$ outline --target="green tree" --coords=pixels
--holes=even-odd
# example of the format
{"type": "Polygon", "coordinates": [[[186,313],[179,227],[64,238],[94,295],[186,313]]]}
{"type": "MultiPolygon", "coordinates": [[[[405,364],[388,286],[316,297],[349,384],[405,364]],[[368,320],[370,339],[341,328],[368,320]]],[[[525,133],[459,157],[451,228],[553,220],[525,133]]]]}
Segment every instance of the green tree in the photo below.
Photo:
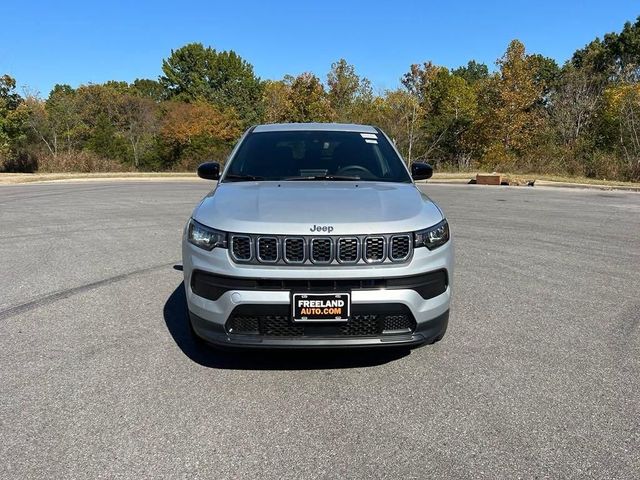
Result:
{"type": "Polygon", "coordinates": [[[414,97],[419,102],[422,119],[420,123],[422,144],[416,159],[431,157],[441,160],[447,161],[451,160],[466,166],[469,162],[468,150],[462,142],[462,136],[473,120],[477,111],[477,97],[474,89],[463,77],[451,74],[447,68],[434,65],[430,62],[426,62],[421,65],[412,65],[409,72],[402,77],[402,82],[408,93],[414,97]]]}
{"type": "Polygon", "coordinates": [[[634,23],[626,22],[620,33],[612,32],[605,35],[603,39],[597,38],[573,54],[571,62],[574,67],[587,70],[593,75],[600,75],[614,80],[622,78],[636,80],[640,79],[640,16],[634,23]]]}
{"type": "Polygon", "coordinates": [[[436,152],[438,157],[453,161],[460,167],[469,167],[470,161],[470,154],[466,145],[463,141],[463,137],[475,119],[477,112],[477,97],[476,90],[467,83],[465,79],[455,75],[451,75],[447,70],[441,70],[436,77],[430,93],[430,114],[427,119],[426,128],[431,143],[426,153],[436,152]]]}
{"type": "Polygon", "coordinates": [[[77,106],[75,90],[68,85],[55,85],[48,98],[45,103],[46,119],[49,124],[47,128],[52,136],[52,141],[55,146],[55,152],[57,155],[58,150],[65,149],[69,153],[78,146],[83,132],[82,123],[77,106]]]}
{"type": "Polygon", "coordinates": [[[165,99],[165,89],[158,81],[149,79],[136,79],[130,86],[131,93],[145,98],[148,98],[156,102],[159,102],[165,99]]]}
{"type": "Polygon", "coordinates": [[[217,51],[210,47],[205,47],[199,43],[191,43],[171,52],[168,59],[163,60],[162,69],[164,75],[159,79],[166,91],[166,97],[190,102],[199,101],[206,101],[221,108],[232,107],[237,111],[244,125],[248,125],[258,122],[262,115],[261,108],[262,88],[260,80],[254,73],[252,66],[233,51],[217,51]]]}
{"type": "Polygon", "coordinates": [[[454,75],[462,78],[468,83],[466,84],[472,85],[481,80],[486,80],[489,76],[489,72],[487,64],[477,62],[474,60],[470,60],[466,66],[462,66],[455,69],[450,72],[454,75]]]}
{"type": "MultiPolygon", "coordinates": [[[[15,170],[21,167],[20,151],[27,139],[26,116],[22,107],[23,99],[16,92],[16,80],[7,74],[0,76],[0,168],[7,170],[15,170]]],[[[30,164],[24,167],[31,168],[30,164]]]]}
{"type": "Polygon", "coordinates": [[[539,54],[533,54],[528,56],[528,61],[532,70],[535,83],[542,87],[543,95],[546,97],[557,85],[561,72],[560,68],[555,60],[539,54]]]}
{"type": "Polygon", "coordinates": [[[158,125],[158,105],[153,99],[146,97],[133,94],[124,94],[117,97],[117,125],[120,135],[126,139],[131,149],[133,156],[133,165],[138,169],[141,165],[141,160],[153,145],[154,137],[157,131],[158,125]]]}
{"type": "Polygon", "coordinates": [[[8,116],[10,112],[16,109],[19,102],[17,94],[14,92],[16,84],[15,79],[7,75],[0,76],[0,164],[3,166],[11,151],[11,139],[9,133],[8,116]]]}
{"type": "Polygon", "coordinates": [[[126,142],[123,138],[119,136],[116,128],[112,120],[107,113],[99,113],[96,118],[92,126],[91,133],[85,145],[87,149],[104,158],[117,159],[126,162],[128,150],[126,142]]]}

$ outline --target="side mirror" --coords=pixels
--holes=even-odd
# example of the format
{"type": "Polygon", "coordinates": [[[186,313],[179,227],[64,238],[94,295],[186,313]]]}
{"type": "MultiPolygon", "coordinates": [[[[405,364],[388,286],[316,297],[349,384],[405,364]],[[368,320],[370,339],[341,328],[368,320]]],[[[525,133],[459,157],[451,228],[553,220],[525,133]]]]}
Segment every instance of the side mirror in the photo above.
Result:
{"type": "Polygon", "coordinates": [[[420,162],[416,162],[411,164],[411,175],[414,180],[425,180],[431,178],[433,174],[433,168],[429,164],[420,162]]]}
{"type": "Polygon", "coordinates": [[[210,180],[218,180],[220,176],[220,165],[216,162],[206,162],[198,166],[197,173],[200,178],[210,180]]]}

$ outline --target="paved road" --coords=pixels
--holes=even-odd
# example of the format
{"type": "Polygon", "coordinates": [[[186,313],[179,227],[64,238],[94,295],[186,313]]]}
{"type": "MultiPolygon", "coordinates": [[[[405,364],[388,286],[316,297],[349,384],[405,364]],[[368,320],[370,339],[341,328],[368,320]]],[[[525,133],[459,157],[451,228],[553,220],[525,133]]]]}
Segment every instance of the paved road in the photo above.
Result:
{"type": "Polygon", "coordinates": [[[640,194],[620,192],[432,185],[426,189],[445,208],[457,238],[456,291],[449,332],[441,343],[405,353],[248,354],[244,356],[218,355],[197,350],[184,327],[179,248],[180,231],[196,201],[208,191],[206,182],[121,182],[0,186],[0,478],[567,478],[638,478],[640,461],[640,194]]]}

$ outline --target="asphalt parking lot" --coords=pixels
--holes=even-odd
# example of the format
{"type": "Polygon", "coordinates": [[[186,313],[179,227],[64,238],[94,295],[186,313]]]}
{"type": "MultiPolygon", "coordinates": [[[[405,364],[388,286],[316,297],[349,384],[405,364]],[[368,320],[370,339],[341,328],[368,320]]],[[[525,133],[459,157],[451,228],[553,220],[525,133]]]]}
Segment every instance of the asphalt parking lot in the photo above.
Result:
{"type": "Polygon", "coordinates": [[[591,190],[430,185],[425,189],[448,214],[456,242],[455,294],[449,330],[443,342],[408,352],[329,352],[321,354],[219,354],[197,349],[186,330],[180,266],[180,234],[192,208],[211,186],[205,182],[106,182],[0,186],[0,478],[638,478],[640,461],[640,194],[591,190]]]}

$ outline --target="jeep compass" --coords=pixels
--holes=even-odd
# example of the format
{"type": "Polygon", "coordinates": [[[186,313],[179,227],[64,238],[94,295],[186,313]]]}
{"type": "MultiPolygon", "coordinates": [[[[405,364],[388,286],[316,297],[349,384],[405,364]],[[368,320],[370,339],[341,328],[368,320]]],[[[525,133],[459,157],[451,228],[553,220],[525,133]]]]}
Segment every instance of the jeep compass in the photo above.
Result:
{"type": "Polygon", "coordinates": [[[190,326],[197,338],[214,345],[269,348],[415,346],[440,340],[446,331],[450,306],[453,252],[449,226],[440,208],[415,186],[414,181],[429,178],[433,170],[426,163],[413,163],[409,169],[388,137],[377,127],[345,124],[276,124],[251,127],[240,139],[222,170],[218,163],[203,163],[198,169],[199,177],[218,181],[218,186],[197,205],[185,227],[182,247],[184,279],[190,326]]]}

